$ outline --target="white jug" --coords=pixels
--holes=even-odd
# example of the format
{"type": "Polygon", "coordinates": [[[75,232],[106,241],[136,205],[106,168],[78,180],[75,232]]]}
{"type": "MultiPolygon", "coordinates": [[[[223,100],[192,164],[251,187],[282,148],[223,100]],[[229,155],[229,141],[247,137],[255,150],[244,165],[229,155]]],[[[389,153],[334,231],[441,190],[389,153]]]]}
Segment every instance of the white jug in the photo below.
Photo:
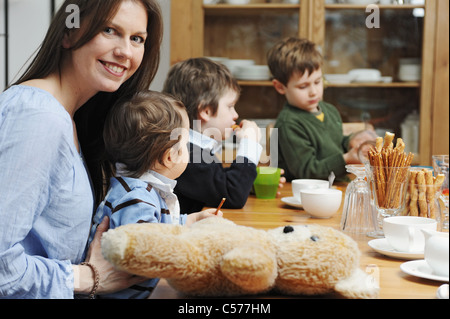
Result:
{"type": "Polygon", "coordinates": [[[440,232],[432,230],[422,229],[425,239],[425,250],[424,252],[426,261],[436,275],[449,277],[449,233],[440,232]]]}

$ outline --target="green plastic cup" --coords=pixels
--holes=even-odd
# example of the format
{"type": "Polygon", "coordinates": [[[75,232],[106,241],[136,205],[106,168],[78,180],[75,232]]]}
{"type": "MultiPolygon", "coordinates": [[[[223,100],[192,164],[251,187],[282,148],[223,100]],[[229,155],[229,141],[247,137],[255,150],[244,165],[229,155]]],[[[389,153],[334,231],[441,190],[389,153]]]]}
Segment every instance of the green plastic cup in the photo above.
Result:
{"type": "Polygon", "coordinates": [[[281,169],[272,167],[257,167],[257,176],[254,182],[254,187],[255,193],[257,198],[264,199],[274,199],[277,193],[279,182],[281,169]]]}

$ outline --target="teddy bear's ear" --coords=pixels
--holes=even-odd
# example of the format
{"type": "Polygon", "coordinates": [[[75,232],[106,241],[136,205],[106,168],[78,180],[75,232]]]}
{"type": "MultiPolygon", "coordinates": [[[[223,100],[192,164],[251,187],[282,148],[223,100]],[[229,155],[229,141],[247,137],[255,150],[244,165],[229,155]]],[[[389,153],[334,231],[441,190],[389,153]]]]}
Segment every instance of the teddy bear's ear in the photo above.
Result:
{"type": "Polygon", "coordinates": [[[128,224],[108,231],[102,235],[102,252],[105,259],[109,261],[118,268],[127,272],[151,278],[178,278],[182,277],[187,273],[197,271],[197,268],[202,266],[203,255],[195,245],[179,238],[186,228],[178,225],[151,223],[149,224],[128,224]]]}
{"type": "Polygon", "coordinates": [[[360,269],[356,268],[354,272],[351,275],[351,276],[337,283],[334,289],[339,293],[348,298],[363,299],[373,299],[378,297],[379,288],[377,283],[374,277],[364,272],[360,269]]]}

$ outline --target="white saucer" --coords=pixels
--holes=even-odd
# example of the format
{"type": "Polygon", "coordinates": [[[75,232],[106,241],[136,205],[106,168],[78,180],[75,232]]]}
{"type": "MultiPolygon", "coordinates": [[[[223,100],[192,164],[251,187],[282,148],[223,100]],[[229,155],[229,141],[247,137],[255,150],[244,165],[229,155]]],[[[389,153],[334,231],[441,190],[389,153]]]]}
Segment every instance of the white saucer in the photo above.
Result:
{"type": "Polygon", "coordinates": [[[394,249],[389,243],[386,238],[380,238],[378,239],[370,240],[368,243],[369,246],[377,252],[386,256],[392,257],[400,259],[411,260],[423,259],[424,257],[424,253],[422,252],[401,252],[394,249]]]}
{"type": "Polygon", "coordinates": [[[429,266],[426,261],[422,259],[423,260],[415,260],[406,262],[400,265],[401,270],[407,274],[422,278],[439,281],[447,282],[449,281],[449,277],[437,275],[433,273],[433,271],[429,266]]]}
{"type": "Polygon", "coordinates": [[[297,207],[297,208],[301,208],[303,207],[301,201],[298,200],[294,197],[284,197],[280,199],[282,200],[281,201],[286,204],[290,206],[297,207]]]}

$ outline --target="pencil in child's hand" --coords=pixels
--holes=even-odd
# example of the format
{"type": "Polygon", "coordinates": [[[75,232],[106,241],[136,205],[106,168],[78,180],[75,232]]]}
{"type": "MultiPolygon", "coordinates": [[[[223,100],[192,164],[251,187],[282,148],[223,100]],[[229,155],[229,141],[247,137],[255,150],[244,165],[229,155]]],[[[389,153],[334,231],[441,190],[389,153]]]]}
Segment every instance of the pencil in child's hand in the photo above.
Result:
{"type": "Polygon", "coordinates": [[[227,198],[222,198],[222,200],[218,207],[217,208],[214,214],[215,215],[217,215],[222,206],[226,199],[227,198]]]}

